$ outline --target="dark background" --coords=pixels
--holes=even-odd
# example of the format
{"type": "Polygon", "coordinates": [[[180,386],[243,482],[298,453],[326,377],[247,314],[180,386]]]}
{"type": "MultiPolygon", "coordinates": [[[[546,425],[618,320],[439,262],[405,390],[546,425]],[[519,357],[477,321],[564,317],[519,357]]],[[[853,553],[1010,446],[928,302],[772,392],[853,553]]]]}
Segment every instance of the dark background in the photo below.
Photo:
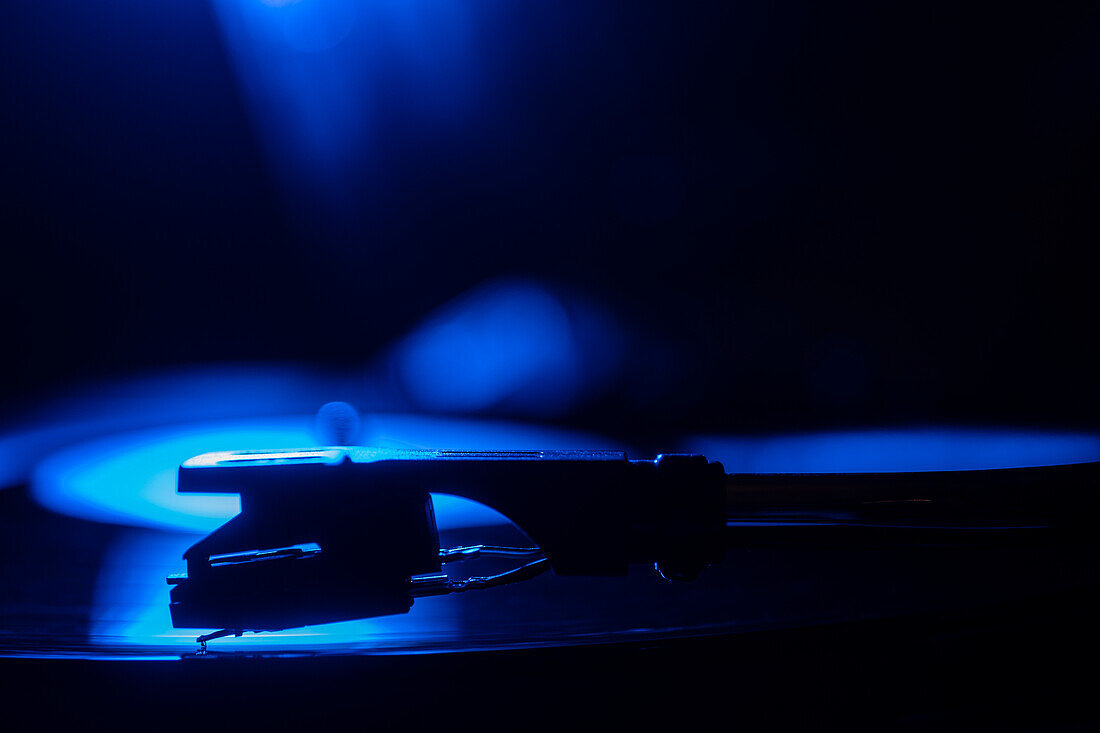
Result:
{"type": "Polygon", "coordinates": [[[1093,3],[961,7],[956,3],[474,3],[474,44],[481,55],[477,97],[458,124],[423,124],[415,85],[394,72],[365,93],[376,100],[369,145],[339,182],[339,204],[287,194],[258,135],[210,4],[199,2],[4,3],[0,34],[0,235],[5,250],[0,280],[6,356],[0,363],[0,401],[7,409],[72,382],[172,365],[233,361],[300,361],[338,369],[365,362],[447,300],[498,276],[529,278],[601,301],[641,336],[630,362],[651,362],[644,343],[672,344],[673,366],[626,376],[559,419],[612,431],[763,430],[838,425],[950,422],[1093,425],[1100,407],[1095,329],[1096,276],[1089,255],[1096,242],[1100,9],[1093,3]]]}

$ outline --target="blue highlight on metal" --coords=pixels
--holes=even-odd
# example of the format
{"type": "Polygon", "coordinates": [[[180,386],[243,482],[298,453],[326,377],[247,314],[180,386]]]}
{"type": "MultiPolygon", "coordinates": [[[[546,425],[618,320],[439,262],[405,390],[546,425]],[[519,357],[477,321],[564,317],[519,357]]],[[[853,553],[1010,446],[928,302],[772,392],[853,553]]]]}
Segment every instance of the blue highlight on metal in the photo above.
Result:
{"type": "MultiPolygon", "coordinates": [[[[123,534],[110,549],[102,563],[90,616],[89,636],[98,646],[121,651],[137,652],[144,647],[162,652],[166,648],[176,648],[180,654],[194,653],[196,635],[215,629],[173,629],[168,606],[170,588],[164,581],[165,573],[183,569],[182,553],[197,539],[196,535],[134,530],[123,534]]],[[[342,652],[352,648],[362,652],[414,651],[437,638],[455,636],[458,622],[446,599],[428,598],[418,603],[417,616],[403,615],[336,623],[255,634],[221,640],[217,646],[223,651],[283,651],[306,650],[323,653],[325,648],[340,644],[342,652]]]]}
{"type": "Polygon", "coordinates": [[[701,436],[687,440],[680,450],[701,453],[722,462],[727,472],[754,473],[931,471],[936,470],[969,470],[1037,466],[1100,460],[1100,435],[1079,432],[1005,429],[973,427],[925,427],[912,429],[872,429],[769,436],[701,436]]]}

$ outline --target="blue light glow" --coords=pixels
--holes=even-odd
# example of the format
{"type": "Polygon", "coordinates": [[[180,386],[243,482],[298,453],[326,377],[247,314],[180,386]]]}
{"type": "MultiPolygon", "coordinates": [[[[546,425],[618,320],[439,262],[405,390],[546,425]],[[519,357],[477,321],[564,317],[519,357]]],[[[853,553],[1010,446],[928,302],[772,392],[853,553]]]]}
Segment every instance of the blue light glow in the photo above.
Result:
{"type": "Polygon", "coordinates": [[[212,531],[240,511],[239,497],[224,495],[181,495],[176,492],[176,476],[179,464],[191,456],[231,445],[242,450],[304,447],[312,445],[310,417],[275,420],[198,424],[124,434],[76,445],[49,456],[38,465],[33,475],[32,488],[35,498],[47,508],[93,520],[205,533],[212,531]]]}
{"type": "Polygon", "coordinates": [[[472,11],[465,3],[441,3],[413,0],[210,0],[225,40],[226,49],[272,167],[287,199],[301,205],[303,199],[334,210],[351,210],[342,194],[346,182],[370,168],[370,155],[381,147],[376,134],[381,101],[391,87],[414,91],[407,100],[419,103],[420,124],[455,126],[471,110],[475,88],[473,31],[469,16],[472,11]]]}
{"type": "MultiPolygon", "coordinates": [[[[52,454],[39,464],[33,473],[32,492],[37,502],[54,511],[91,520],[206,534],[240,512],[239,496],[176,493],[177,468],[186,458],[211,451],[309,448],[314,445],[312,415],[289,417],[188,424],[116,435],[75,445],[52,454]]],[[[616,448],[612,441],[593,435],[504,422],[445,419],[413,415],[384,414],[368,416],[369,444],[381,447],[478,449],[555,449],[616,448]]],[[[436,493],[433,497],[439,529],[494,525],[507,521],[500,514],[473,501],[436,493]]]]}
{"type": "Polygon", "coordinates": [[[755,437],[751,436],[701,436],[686,440],[680,450],[702,453],[721,462],[728,472],[761,473],[794,472],[871,472],[987,469],[1100,461],[1100,436],[1082,433],[981,428],[922,428],[917,429],[867,430],[755,437]]]}
{"type": "Polygon", "coordinates": [[[37,461],[58,448],[116,433],[195,421],[204,422],[222,419],[311,412],[334,395],[357,395],[363,390],[354,383],[293,366],[274,364],[230,364],[226,365],[198,365],[156,373],[116,378],[59,392],[35,407],[34,412],[20,417],[16,424],[0,433],[0,489],[27,481],[37,461]]]}
{"type": "Polygon", "coordinates": [[[335,47],[347,37],[355,24],[357,14],[356,5],[345,0],[297,0],[293,2],[280,2],[276,1],[265,4],[284,7],[280,19],[284,37],[288,45],[295,50],[306,53],[317,53],[335,47]]]}
{"type": "Polygon", "coordinates": [[[549,407],[571,403],[583,379],[578,347],[567,312],[555,296],[533,284],[505,281],[460,298],[443,313],[413,333],[402,345],[399,361],[404,382],[420,404],[433,409],[452,411],[475,410],[490,407],[512,396],[549,407]]]}

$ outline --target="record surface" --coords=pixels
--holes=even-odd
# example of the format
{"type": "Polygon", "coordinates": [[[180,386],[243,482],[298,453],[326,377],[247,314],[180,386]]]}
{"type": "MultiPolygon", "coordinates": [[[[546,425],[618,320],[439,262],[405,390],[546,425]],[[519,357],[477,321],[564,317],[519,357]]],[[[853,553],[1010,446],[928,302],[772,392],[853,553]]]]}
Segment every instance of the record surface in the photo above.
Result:
{"type": "MultiPolygon", "coordinates": [[[[211,654],[401,654],[580,645],[794,628],[931,611],[973,608],[1075,588],[1088,573],[1081,559],[1052,548],[957,550],[922,548],[919,552],[839,550],[814,553],[781,549],[732,552],[695,582],[665,582],[649,568],[636,567],[624,578],[566,578],[547,574],[530,581],[484,591],[418,599],[408,614],[221,639],[210,644],[211,654]]],[[[175,659],[196,653],[195,637],[209,629],[173,629],[169,617],[167,575],[184,570],[183,551],[239,511],[234,497],[179,496],[174,492],[175,470],[181,460],[208,450],[301,447],[311,440],[309,415],[243,420],[196,421],[107,435],[45,450],[27,479],[0,492],[3,554],[0,564],[5,595],[0,604],[0,656],[117,659],[175,659]]],[[[977,468],[1094,460],[1100,453],[1100,440],[1083,434],[923,430],[770,437],[704,437],[684,440],[681,449],[704,451],[731,470],[918,470],[934,468],[977,468]],[[968,452],[961,456],[956,447],[964,437],[968,452]]],[[[402,414],[367,415],[365,441],[375,445],[482,449],[624,448],[613,439],[531,425],[402,414]]],[[[449,495],[433,492],[442,546],[525,543],[523,533],[493,510],[449,495]]],[[[495,567],[480,563],[477,574],[495,567]]]]}

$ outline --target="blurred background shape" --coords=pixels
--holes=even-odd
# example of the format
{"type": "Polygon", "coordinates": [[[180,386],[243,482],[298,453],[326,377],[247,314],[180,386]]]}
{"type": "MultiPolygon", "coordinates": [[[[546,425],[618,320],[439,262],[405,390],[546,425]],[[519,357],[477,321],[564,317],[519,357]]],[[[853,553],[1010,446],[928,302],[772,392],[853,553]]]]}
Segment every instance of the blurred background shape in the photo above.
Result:
{"type": "Polygon", "coordinates": [[[499,409],[540,416],[567,414],[586,395],[608,387],[619,366],[622,334],[606,314],[579,299],[569,303],[549,289],[532,282],[506,281],[489,284],[456,300],[404,339],[397,349],[396,359],[402,382],[417,405],[431,412],[475,412],[499,409]]]}
{"type": "Polygon", "coordinates": [[[6,8],[0,43],[0,152],[5,162],[0,218],[6,250],[0,290],[7,358],[0,362],[0,485],[24,484],[45,455],[69,446],[151,427],[309,414],[326,401],[347,400],[369,415],[381,412],[505,418],[606,436],[646,451],[663,450],[690,435],[783,434],[922,425],[1034,426],[1089,432],[1100,413],[1100,352],[1093,348],[1094,288],[1083,257],[1097,239],[1097,100],[1079,90],[1096,87],[1098,12],[1087,5],[998,12],[994,33],[986,12],[935,2],[917,12],[863,2],[828,8],[804,1],[780,8],[705,0],[690,6],[604,1],[437,3],[420,0],[234,0],[86,3],[41,0],[6,8]]]}

